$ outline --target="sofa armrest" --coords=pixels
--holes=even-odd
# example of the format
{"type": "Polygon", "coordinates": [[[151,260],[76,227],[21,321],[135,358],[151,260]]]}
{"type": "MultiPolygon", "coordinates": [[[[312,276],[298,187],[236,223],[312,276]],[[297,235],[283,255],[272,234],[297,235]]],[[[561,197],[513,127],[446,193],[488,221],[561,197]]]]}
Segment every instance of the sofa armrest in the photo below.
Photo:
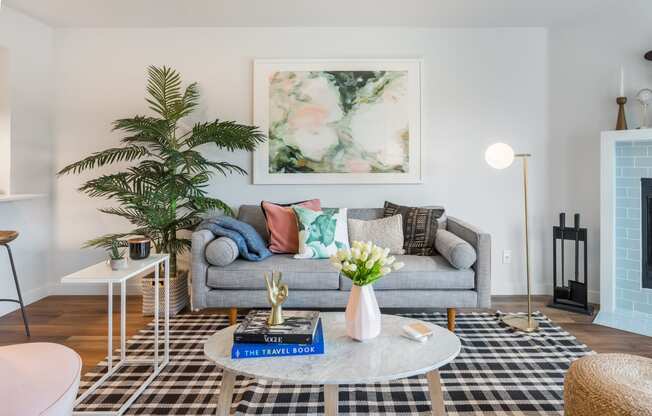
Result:
{"type": "Polygon", "coordinates": [[[475,271],[475,279],[476,289],[478,293],[478,307],[483,308],[488,308],[491,304],[491,236],[477,228],[456,218],[448,216],[447,221],[447,230],[461,238],[475,248],[477,256],[476,264],[473,267],[475,271]]]}
{"type": "Polygon", "coordinates": [[[208,288],[206,284],[207,272],[209,265],[206,259],[205,254],[206,246],[215,239],[213,233],[207,230],[200,230],[192,233],[191,241],[192,245],[191,252],[191,274],[192,278],[191,291],[191,304],[192,310],[197,310],[207,308],[206,299],[206,295],[208,288]]]}

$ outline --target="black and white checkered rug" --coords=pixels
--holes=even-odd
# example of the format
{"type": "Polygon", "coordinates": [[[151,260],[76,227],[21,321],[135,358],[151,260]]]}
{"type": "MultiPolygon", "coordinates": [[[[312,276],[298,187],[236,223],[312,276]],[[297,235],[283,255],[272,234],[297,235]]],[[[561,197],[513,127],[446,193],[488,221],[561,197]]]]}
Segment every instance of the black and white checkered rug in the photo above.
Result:
{"type": "MultiPolygon", "coordinates": [[[[452,415],[559,415],[563,413],[563,378],[571,361],[589,353],[589,349],[542,315],[536,315],[542,330],[532,335],[514,332],[500,323],[497,315],[484,313],[458,314],[456,333],[462,341],[462,351],[452,363],[440,369],[447,412],[452,415]]],[[[156,415],[205,415],[214,413],[222,374],[203,355],[203,341],[217,330],[225,327],[228,321],[225,316],[183,314],[171,319],[171,361],[125,414],[156,415]]],[[[340,386],[339,413],[347,415],[392,414],[427,414],[431,411],[426,377],[413,377],[388,383],[340,386]]],[[[237,378],[231,412],[247,415],[312,415],[323,414],[323,390],[318,386],[299,386],[237,378]]],[[[82,411],[114,411],[150,374],[151,366],[130,366],[122,369],[75,410],[82,411]]],[[[151,325],[128,341],[128,354],[144,355],[152,349],[153,333],[151,325]]],[[[102,362],[83,378],[80,390],[88,387],[106,370],[106,362],[102,362]]],[[[405,315],[446,326],[446,314],[429,313],[405,315]]]]}

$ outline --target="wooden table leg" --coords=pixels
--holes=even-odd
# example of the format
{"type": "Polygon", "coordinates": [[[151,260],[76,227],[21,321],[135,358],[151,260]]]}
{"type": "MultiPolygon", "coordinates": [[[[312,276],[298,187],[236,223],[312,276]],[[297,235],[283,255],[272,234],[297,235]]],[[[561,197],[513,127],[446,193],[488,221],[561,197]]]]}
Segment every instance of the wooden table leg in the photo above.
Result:
{"type": "Polygon", "coordinates": [[[227,416],[229,415],[232,402],[233,391],[235,379],[235,374],[226,370],[223,371],[222,379],[218,401],[216,415],[219,416],[227,416]]]}
{"type": "Polygon", "coordinates": [[[441,382],[438,370],[433,370],[426,374],[428,381],[428,385],[431,402],[432,412],[433,416],[443,416],[446,414],[443,397],[443,393],[442,389],[441,382]]]}
{"type": "Polygon", "coordinates": [[[324,385],[324,398],[325,412],[325,416],[338,416],[338,406],[339,402],[338,393],[338,385],[324,385]]]}
{"type": "Polygon", "coordinates": [[[237,317],[238,309],[233,307],[232,306],[229,310],[229,325],[235,325],[237,322],[237,317]]]}
{"type": "Polygon", "coordinates": [[[447,308],[447,322],[448,330],[452,332],[454,332],[456,327],[456,308],[447,308]]]}

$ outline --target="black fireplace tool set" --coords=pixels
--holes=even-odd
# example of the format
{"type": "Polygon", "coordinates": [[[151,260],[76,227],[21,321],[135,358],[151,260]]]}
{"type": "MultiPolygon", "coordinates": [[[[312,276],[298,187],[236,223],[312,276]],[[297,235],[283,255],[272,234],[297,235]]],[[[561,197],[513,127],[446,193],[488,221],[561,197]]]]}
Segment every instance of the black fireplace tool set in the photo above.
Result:
{"type": "Polygon", "coordinates": [[[587,228],[580,228],[580,214],[574,214],[574,227],[566,227],[565,222],[566,213],[559,213],[559,226],[553,226],[553,283],[554,281],[553,301],[547,306],[570,311],[592,315],[593,308],[588,301],[587,249],[587,228]],[[574,280],[566,279],[565,267],[566,260],[565,255],[565,241],[574,241],[574,280]],[[558,256],[557,254],[558,246],[560,246],[561,257],[560,261],[561,269],[561,280],[558,282],[558,256]],[[582,245],[583,255],[583,277],[580,281],[580,245],[582,245]]]}

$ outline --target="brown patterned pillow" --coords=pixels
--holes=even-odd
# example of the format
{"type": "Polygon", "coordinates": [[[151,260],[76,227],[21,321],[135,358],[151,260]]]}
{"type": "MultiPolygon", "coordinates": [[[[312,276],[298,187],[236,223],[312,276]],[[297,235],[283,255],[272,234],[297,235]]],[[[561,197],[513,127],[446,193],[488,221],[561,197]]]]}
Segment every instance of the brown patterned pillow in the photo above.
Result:
{"type": "Polygon", "coordinates": [[[431,256],[436,254],[435,243],[435,239],[439,223],[438,220],[444,213],[444,208],[432,208],[410,207],[398,205],[386,201],[384,205],[384,217],[400,214],[403,219],[403,230],[405,254],[412,255],[431,256]]]}

